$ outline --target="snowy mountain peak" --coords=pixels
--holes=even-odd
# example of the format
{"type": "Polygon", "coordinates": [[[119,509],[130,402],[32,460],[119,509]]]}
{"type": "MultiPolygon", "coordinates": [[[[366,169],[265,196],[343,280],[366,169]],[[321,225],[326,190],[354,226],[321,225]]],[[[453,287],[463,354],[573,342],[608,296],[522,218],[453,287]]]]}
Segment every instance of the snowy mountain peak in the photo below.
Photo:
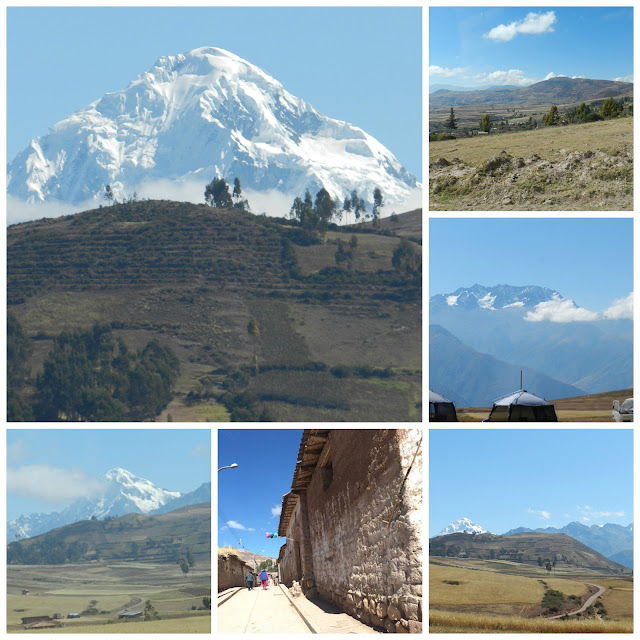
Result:
{"type": "Polygon", "coordinates": [[[462,517],[445,527],[438,535],[446,535],[454,533],[476,533],[480,534],[484,533],[488,533],[484,528],[474,523],[469,519],[465,517],[462,517]]]}
{"type": "Polygon", "coordinates": [[[142,73],[123,90],[107,94],[54,126],[48,135],[36,138],[8,166],[8,191],[11,196],[29,202],[59,201],[87,205],[103,201],[105,184],[109,184],[118,200],[136,191],[144,196],[159,197],[155,188],[168,182],[194,194],[193,200],[201,203],[205,186],[214,177],[239,178],[244,189],[262,193],[274,190],[293,196],[302,196],[307,188],[313,195],[323,186],[340,201],[355,188],[369,202],[376,187],[382,189],[387,214],[413,196],[417,181],[397,160],[386,147],[356,126],[320,115],[311,105],[287,92],[281,83],[253,64],[225,50],[212,47],[202,47],[183,54],[160,57],[148,71],[142,73]]]}
{"type": "Polygon", "coordinates": [[[496,285],[491,287],[475,284],[471,287],[463,287],[451,293],[434,295],[430,300],[430,307],[455,307],[466,310],[482,308],[492,311],[509,308],[532,308],[543,302],[563,299],[558,292],[548,288],[532,285],[524,286],[496,285]]]}
{"type": "MultiPolygon", "coordinates": [[[[181,498],[182,494],[177,491],[169,491],[157,487],[149,480],[141,478],[122,468],[115,467],[104,474],[104,489],[99,496],[79,498],[59,513],[23,515],[7,524],[9,540],[16,536],[23,537],[30,537],[70,523],[89,519],[93,517],[100,519],[107,517],[121,516],[130,513],[140,513],[147,514],[160,511],[168,512],[171,503],[181,498]]],[[[181,501],[180,506],[192,503],[181,501]]],[[[202,492],[197,498],[205,497],[202,492]]]]}

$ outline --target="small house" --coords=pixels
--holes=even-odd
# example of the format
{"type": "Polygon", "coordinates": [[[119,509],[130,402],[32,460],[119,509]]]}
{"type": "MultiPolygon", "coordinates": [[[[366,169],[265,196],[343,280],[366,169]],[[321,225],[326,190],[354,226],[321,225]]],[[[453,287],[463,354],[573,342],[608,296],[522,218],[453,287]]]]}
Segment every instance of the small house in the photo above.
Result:
{"type": "Polygon", "coordinates": [[[143,612],[141,611],[126,611],[126,610],[118,613],[118,618],[121,619],[129,619],[141,617],[143,616],[143,612]]]}

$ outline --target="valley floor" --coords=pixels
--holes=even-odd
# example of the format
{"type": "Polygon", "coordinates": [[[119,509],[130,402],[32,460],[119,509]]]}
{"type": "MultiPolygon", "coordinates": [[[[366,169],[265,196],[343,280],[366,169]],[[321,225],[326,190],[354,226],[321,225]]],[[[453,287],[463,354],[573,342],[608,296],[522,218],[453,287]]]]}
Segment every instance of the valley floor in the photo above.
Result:
{"type": "Polygon", "coordinates": [[[7,570],[7,632],[26,632],[22,619],[26,617],[62,615],[55,623],[66,626],[56,629],[46,629],[45,632],[82,633],[211,633],[211,610],[201,610],[204,597],[211,598],[211,565],[195,566],[185,576],[177,565],[145,563],[90,563],[67,565],[8,565],[7,570]],[[121,610],[142,611],[148,599],[162,619],[149,621],[137,620],[124,621],[117,618],[121,610]],[[67,619],[68,613],[81,613],[80,619],[67,619]],[[83,614],[89,607],[98,610],[96,614],[83,614]]]}

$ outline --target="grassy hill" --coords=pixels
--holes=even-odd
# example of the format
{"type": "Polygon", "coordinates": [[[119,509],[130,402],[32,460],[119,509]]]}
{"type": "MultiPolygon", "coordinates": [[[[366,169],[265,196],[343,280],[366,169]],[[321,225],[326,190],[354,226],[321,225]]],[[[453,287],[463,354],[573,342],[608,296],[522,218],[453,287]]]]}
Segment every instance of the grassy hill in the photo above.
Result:
{"type": "MultiPolygon", "coordinates": [[[[153,338],[172,349],[181,364],[175,397],[157,419],[183,421],[267,420],[294,421],[420,420],[421,410],[421,274],[402,272],[391,263],[401,239],[385,228],[376,233],[362,225],[342,231],[338,227],[319,237],[287,221],[186,203],[163,201],[141,201],[110,206],[70,216],[13,225],[7,231],[7,286],[9,307],[33,345],[28,365],[33,380],[51,350],[54,338],[64,330],[87,329],[97,322],[110,325],[131,351],[141,348],[153,338]],[[350,260],[335,262],[340,240],[353,254],[350,260]],[[355,237],[355,248],[347,245],[355,237]]],[[[399,214],[399,226],[416,230],[416,211],[407,224],[399,214]]],[[[418,243],[410,241],[415,253],[422,251],[418,243]]]]}
{"type": "Polygon", "coordinates": [[[559,571],[568,568],[572,571],[579,569],[586,569],[606,574],[630,575],[631,571],[627,568],[612,561],[594,550],[564,534],[522,533],[509,536],[489,534],[472,535],[463,533],[456,533],[443,536],[436,536],[430,540],[429,556],[458,557],[485,560],[506,561],[510,563],[535,565],[539,566],[538,559],[553,561],[559,571]]]}
{"type": "Polygon", "coordinates": [[[133,513],[120,517],[103,520],[87,520],[74,523],[28,539],[12,542],[8,546],[8,564],[60,564],[95,561],[108,562],[119,561],[163,563],[175,563],[177,558],[190,552],[196,564],[210,564],[211,503],[187,506],[165,514],[145,515],[133,513]]]}
{"type": "Polygon", "coordinates": [[[272,560],[275,564],[277,557],[268,556],[255,553],[244,549],[227,546],[228,547],[218,547],[218,555],[234,555],[251,566],[255,564],[258,565],[266,560],[272,560]]]}

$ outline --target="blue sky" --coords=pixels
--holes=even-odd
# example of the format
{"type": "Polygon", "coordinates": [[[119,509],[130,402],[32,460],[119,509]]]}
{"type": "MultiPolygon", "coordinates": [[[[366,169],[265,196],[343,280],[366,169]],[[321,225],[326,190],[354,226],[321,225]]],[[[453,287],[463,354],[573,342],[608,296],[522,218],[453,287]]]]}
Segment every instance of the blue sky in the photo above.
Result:
{"type": "Polygon", "coordinates": [[[490,532],[500,534],[521,526],[534,529],[549,526],[562,527],[574,520],[586,525],[614,523],[626,526],[633,521],[633,429],[560,429],[431,429],[429,436],[429,537],[437,535],[444,527],[461,517],[467,517],[490,532]]]}
{"type": "Polygon", "coordinates": [[[261,429],[219,429],[218,434],[218,468],[237,463],[239,468],[218,471],[218,546],[229,546],[246,549],[262,555],[277,557],[284,540],[266,538],[266,532],[277,532],[282,498],[290,489],[303,431],[299,429],[283,429],[265,428],[261,429]]]}
{"type": "Polygon", "coordinates": [[[46,513],[63,510],[74,498],[82,497],[84,488],[91,486],[113,467],[123,468],[137,476],[147,479],[160,488],[187,493],[196,489],[202,484],[211,480],[211,429],[119,429],[7,429],[7,517],[11,519],[21,514],[46,513]]]}
{"type": "Polygon", "coordinates": [[[468,87],[487,85],[505,85],[524,86],[558,75],[596,79],[632,81],[633,67],[633,11],[631,7],[548,7],[433,7],[429,9],[429,68],[430,84],[445,84],[468,87]]]}
{"type": "Polygon", "coordinates": [[[288,91],[311,104],[324,115],[349,122],[360,127],[383,143],[420,180],[421,172],[422,21],[420,7],[315,7],[256,7],[138,8],[116,7],[9,7],[7,11],[7,160],[11,160],[34,137],[45,134],[51,126],[107,93],[122,90],[137,76],[151,67],[160,56],[182,53],[198,47],[213,46],[226,49],[264,69],[282,83],[288,91]]]}
{"type": "Polygon", "coordinates": [[[487,286],[506,284],[517,286],[536,285],[553,289],[579,306],[595,312],[605,311],[616,300],[626,298],[633,290],[633,221],[628,218],[534,218],[456,219],[434,218],[429,221],[429,296],[450,293],[459,288],[479,284],[487,286]]]}

